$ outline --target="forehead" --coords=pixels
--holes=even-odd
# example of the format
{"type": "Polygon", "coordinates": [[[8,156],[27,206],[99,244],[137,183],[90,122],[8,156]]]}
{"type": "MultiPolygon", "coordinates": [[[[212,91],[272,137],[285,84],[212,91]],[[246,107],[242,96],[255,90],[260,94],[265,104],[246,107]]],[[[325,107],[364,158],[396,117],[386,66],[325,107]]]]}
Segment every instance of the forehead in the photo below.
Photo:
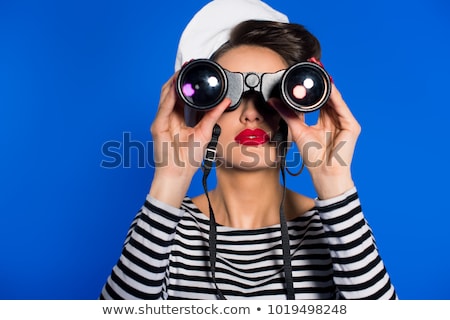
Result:
{"type": "Polygon", "coordinates": [[[257,72],[264,73],[262,72],[270,73],[285,69],[289,66],[280,55],[274,51],[266,47],[246,45],[242,45],[237,47],[236,47],[229,50],[219,57],[217,61],[223,68],[233,72],[257,72]]]}

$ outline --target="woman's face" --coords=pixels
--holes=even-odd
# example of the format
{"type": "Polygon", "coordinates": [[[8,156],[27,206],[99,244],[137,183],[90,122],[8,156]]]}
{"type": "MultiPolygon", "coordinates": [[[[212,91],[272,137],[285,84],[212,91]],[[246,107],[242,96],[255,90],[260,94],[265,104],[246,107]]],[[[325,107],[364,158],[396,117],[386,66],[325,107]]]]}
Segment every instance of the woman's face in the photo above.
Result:
{"type": "MultiPolygon", "coordinates": [[[[259,94],[251,94],[245,93],[238,108],[233,111],[224,113],[218,122],[222,130],[219,138],[218,155],[219,165],[235,168],[250,170],[272,167],[277,168],[277,159],[276,144],[270,141],[277,131],[280,118],[278,114],[266,104],[259,94]]],[[[270,73],[288,68],[287,64],[279,54],[272,50],[264,47],[243,45],[238,47],[231,49],[219,57],[217,61],[223,68],[233,72],[246,72],[270,73]]]]}

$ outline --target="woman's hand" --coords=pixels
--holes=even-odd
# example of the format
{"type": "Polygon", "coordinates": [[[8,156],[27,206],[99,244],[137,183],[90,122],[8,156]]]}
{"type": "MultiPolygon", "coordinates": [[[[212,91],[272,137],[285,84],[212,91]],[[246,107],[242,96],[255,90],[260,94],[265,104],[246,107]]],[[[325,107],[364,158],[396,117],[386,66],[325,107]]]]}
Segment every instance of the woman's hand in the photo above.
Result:
{"type": "Polygon", "coordinates": [[[352,160],[356,143],[361,130],[360,126],[354,117],[334,84],[332,84],[332,89],[330,97],[326,105],[321,108],[319,117],[316,124],[310,126],[305,123],[303,113],[296,112],[287,107],[278,100],[272,100],[268,102],[278,111],[289,127],[290,137],[296,144],[302,156],[305,165],[308,169],[312,177],[315,188],[318,194],[319,198],[324,199],[330,198],[343,193],[354,186],[351,176],[351,171],[350,167],[352,160]]]}
{"type": "Polygon", "coordinates": [[[177,96],[175,89],[175,83],[178,72],[163,85],[158,110],[155,119],[151,127],[151,133],[153,137],[154,148],[153,153],[155,168],[155,174],[150,191],[150,195],[160,200],[177,207],[181,202],[189,186],[193,176],[202,163],[205,147],[212,137],[212,132],[214,125],[223,112],[230,105],[230,100],[226,99],[217,106],[209,111],[205,112],[202,118],[195,127],[190,127],[185,124],[184,111],[184,105],[177,96]]]}

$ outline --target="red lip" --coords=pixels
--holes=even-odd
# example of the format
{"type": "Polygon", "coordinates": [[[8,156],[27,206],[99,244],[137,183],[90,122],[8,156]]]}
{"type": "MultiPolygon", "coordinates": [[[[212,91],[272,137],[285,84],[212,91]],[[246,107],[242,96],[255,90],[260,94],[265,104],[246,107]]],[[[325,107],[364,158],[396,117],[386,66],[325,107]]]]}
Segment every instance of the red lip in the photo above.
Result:
{"type": "Polygon", "coordinates": [[[254,146],[263,144],[269,141],[269,136],[264,130],[260,129],[246,129],[241,132],[235,137],[235,141],[240,144],[245,145],[254,145],[254,146]]]}

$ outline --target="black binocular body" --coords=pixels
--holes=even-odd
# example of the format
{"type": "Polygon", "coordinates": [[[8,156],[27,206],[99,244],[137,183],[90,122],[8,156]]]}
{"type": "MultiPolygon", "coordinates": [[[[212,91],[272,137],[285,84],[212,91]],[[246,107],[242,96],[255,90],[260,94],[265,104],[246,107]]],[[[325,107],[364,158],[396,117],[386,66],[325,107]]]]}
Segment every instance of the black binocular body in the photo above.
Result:
{"type": "Polygon", "coordinates": [[[318,64],[311,62],[300,62],[286,69],[273,73],[264,73],[248,72],[244,73],[228,71],[212,60],[206,59],[198,59],[191,61],[182,67],[178,76],[176,86],[177,92],[188,108],[200,111],[206,111],[215,107],[226,97],[231,99],[231,104],[227,111],[235,110],[239,106],[243,93],[247,91],[255,91],[260,93],[266,102],[270,97],[279,97],[288,107],[300,112],[310,112],[320,109],[327,101],[331,91],[331,81],[327,72],[318,64]]]}

